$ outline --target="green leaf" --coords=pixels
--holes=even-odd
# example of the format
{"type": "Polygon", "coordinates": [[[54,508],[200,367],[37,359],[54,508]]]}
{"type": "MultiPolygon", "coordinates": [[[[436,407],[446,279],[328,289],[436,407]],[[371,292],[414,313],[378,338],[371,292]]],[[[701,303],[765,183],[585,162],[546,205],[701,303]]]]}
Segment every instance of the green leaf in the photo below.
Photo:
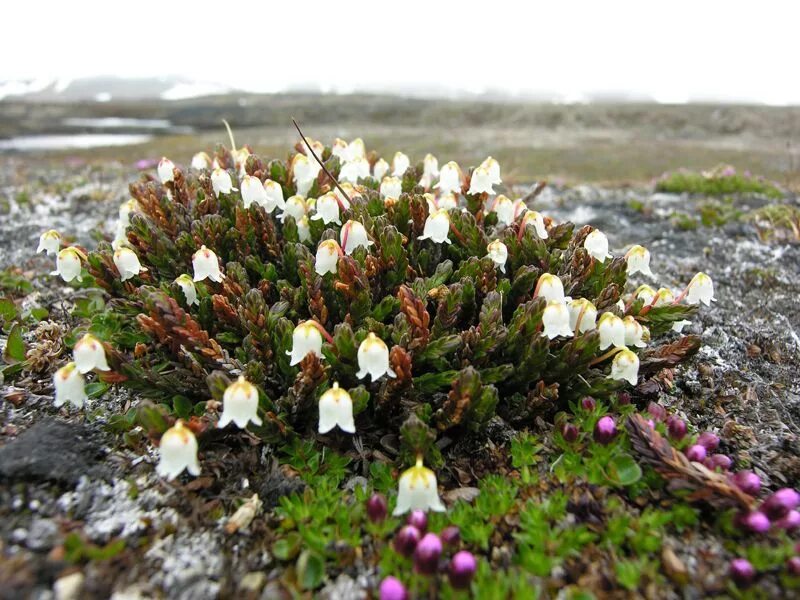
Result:
{"type": "Polygon", "coordinates": [[[85,392],[89,398],[97,398],[103,395],[110,387],[110,385],[104,382],[99,381],[95,381],[90,383],[85,386],[85,392]]]}
{"type": "Polygon", "coordinates": [[[609,464],[608,474],[612,482],[616,483],[623,486],[629,486],[639,481],[642,476],[642,470],[634,458],[626,454],[613,457],[609,464]]]}
{"type": "Polygon", "coordinates": [[[298,533],[294,532],[290,532],[283,538],[279,539],[273,544],[272,551],[273,555],[280,560],[290,560],[298,554],[300,547],[301,539],[298,533]]]}
{"type": "Polygon", "coordinates": [[[16,318],[17,314],[16,304],[11,299],[3,297],[4,298],[0,298],[0,319],[6,322],[9,322],[16,318]]]}
{"type": "Polygon", "coordinates": [[[172,400],[173,410],[177,416],[183,419],[188,419],[192,414],[193,410],[193,406],[190,400],[184,396],[180,395],[175,395],[172,400]]]}
{"type": "Polygon", "coordinates": [[[325,574],[325,564],[323,558],[309,550],[305,550],[299,556],[296,566],[299,583],[303,589],[310,590],[314,589],[321,584],[325,574]]]}
{"type": "Polygon", "coordinates": [[[22,335],[22,329],[19,324],[15,324],[12,328],[8,336],[6,347],[4,353],[4,357],[7,362],[21,362],[25,360],[26,356],[26,350],[22,335]]]}

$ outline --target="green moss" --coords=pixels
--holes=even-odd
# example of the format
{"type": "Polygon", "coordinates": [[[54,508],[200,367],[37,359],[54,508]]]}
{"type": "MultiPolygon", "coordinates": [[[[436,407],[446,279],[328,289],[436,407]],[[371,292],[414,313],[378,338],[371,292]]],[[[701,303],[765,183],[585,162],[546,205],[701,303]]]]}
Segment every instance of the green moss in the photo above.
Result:
{"type": "Polygon", "coordinates": [[[721,197],[733,194],[759,194],[774,198],[782,198],[785,194],[775,184],[760,178],[738,173],[731,167],[722,165],[709,172],[700,173],[686,170],[681,170],[664,175],[656,183],[656,191],[679,194],[684,193],[715,197],[721,197]]]}

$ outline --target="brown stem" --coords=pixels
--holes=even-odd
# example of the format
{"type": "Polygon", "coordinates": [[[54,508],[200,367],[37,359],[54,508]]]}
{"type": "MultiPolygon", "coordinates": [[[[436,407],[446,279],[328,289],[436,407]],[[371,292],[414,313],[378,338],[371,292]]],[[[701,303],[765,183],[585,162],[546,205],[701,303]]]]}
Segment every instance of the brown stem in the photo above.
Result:
{"type": "MultiPolygon", "coordinates": [[[[333,182],[336,187],[348,201],[348,203],[352,204],[352,200],[325,166],[321,160],[316,154],[302,132],[298,124],[293,117],[291,120],[308,149],[310,153],[326,174],[333,182]]],[[[344,211],[344,207],[339,198],[337,196],[337,202],[339,202],[340,208],[344,211]]]]}

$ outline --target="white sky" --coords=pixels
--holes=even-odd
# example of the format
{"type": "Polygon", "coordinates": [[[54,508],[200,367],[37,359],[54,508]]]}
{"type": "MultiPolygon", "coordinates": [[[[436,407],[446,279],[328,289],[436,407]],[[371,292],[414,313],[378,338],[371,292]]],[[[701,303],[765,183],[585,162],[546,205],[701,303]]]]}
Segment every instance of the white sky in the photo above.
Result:
{"type": "Polygon", "coordinates": [[[578,100],[582,94],[607,91],[649,95],[665,103],[696,99],[763,102],[771,104],[800,104],[799,55],[800,5],[793,0],[763,0],[752,2],[704,0],[640,1],[519,1],[355,0],[263,0],[254,3],[219,0],[212,3],[160,0],[39,2],[28,0],[4,1],[0,39],[0,81],[27,78],[75,78],[100,75],[139,77],[172,75],[260,91],[278,91],[294,85],[311,84],[334,90],[436,87],[469,92],[497,90],[512,94],[543,91],[578,100]]]}

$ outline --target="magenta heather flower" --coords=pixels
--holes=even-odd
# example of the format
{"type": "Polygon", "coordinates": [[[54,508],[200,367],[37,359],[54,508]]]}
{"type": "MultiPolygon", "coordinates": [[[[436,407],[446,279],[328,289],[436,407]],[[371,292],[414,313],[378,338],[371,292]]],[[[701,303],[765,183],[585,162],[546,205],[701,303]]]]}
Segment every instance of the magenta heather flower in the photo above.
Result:
{"type": "Polygon", "coordinates": [[[399,530],[394,539],[394,547],[397,552],[404,556],[411,556],[414,552],[422,536],[421,532],[415,527],[410,525],[406,525],[399,530]]]}
{"type": "Polygon", "coordinates": [[[599,443],[605,445],[609,443],[615,436],[617,432],[616,425],[613,418],[609,416],[605,416],[598,420],[594,430],[594,439],[599,443]]]}
{"type": "Polygon", "coordinates": [[[426,513],[424,511],[417,509],[412,510],[407,519],[407,524],[413,526],[418,529],[421,533],[425,533],[427,529],[428,521],[426,513]]]}
{"type": "Polygon", "coordinates": [[[456,546],[461,540],[459,527],[452,525],[443,529],[440,533],[440,537],[443,543],[448,546],[456,546]]]}
{"type": "Polygon", "coordinates": [[[663,421],[666,417],[666,409],[662,406],[654,402],[650,402],[648,406],[648,412],[653,419],[657,421],[663,421]]]}
{"type": "Polygon", "coordinates": [[[800,527],[800,513],[796,510],[790,510],[785,516],[775,522],[776,527],[789,531],[793,531],[800,527]]]}
{"type": "Polygon", "coordinates": [[[770,530],[771,524],[769,518],[763,513],[759,511],[753,511],[746,514],[741,517],[741,524],[753,533],[765,533],[770,530]]]}
{"type": "Polygon", "coordinates": [[[563,437],[565,441],[571,443],[577,440],[579,432],[576,426],[572,424],[568,423],[562,426],[561,432],[563,437]]]}
{"type": "Polygon", "coordinates": [[[774,493],[765,500],[760,509],[765,512],[770,519],[777,520],[784,517],[791,511],[797,508],[800,503],[800,495],[794,490],[790,488],[782,488],[774,493]]]}
{"type": "Polygon", "coordinates": [[[760,491],[761,483],[760,478],[754,472],[747,470],[736,472],[731,478],[734,484],[745,493],[751,495],[756,495],[760,491]]]}
{"type": "Polygon", "coordinates": [[[691,446],[687,449],[685,453],[687,457],[690,461],[697,462],[702,462],[706,459],[707,451],[705,447],[699,444],[696,444],[691,446]]]}
{"type": "Polygon", "coordinates": [[[755,570],[748,560],[742,558],[738,558],[731,561],[729,569],[729,575],[737,585],[744,586],[749,585],[753,580],[755,576],[755,570]]]}
{"type": "Polygon", "coordinates": [[[581,407],[588,412],[594,411],[596,407],[596,402],[594,398],[590,396],[587,396],[581,399],[581,407]]]}
{"type": "Polygon", "coordinates": [[[371,522],[378,522],[382,521],[387,517],[388,507],[386,499],[381,493],[375,493],[367,500],[366,507],[367,514],[371,522]]]}
{"type": "Polygon", "coordinates": [[[712,452],[716,450],[719,445],[720,440],[718,436],[711,432],[703,432],[697,437],[696,444],[703,446],[707,452],[712,452]]]}
{"type": "Polygon", "coordinates": [[[669,435],[672,439],[679,440],[683,439],[687,432],[687,427],[685,422],[678,417],[671,416],[666,419],[667,428],[669,435]]]}
{"type": "Polygon", "coordinates": [[[396,577],[388,576],[381,582],[379,590],[379,600],[407,600],[408,594],[404,585],[396,577]]]}
{"type": "Polygon", "coordinates": [[[414,564],[417,572],[428,575],[434,574],[438,569],[438,565],[443,549],[441,539],[435,534],[429,533],[424,535],[417,545],[414,551],[414,564]]]}
{"type": "Polygon", "coordinates": [[[450,561],[448,573],[450,582],[453,587],[459,589],[464,589],[468,587],[475,573],[477,566],[477,562],[473,554],[467,551],[460,551],[453,556],[450,561]]]}
{"type": "Polygon", "coordinates": [[[625,391],[619,391],[617,397],[618,401],[620,405],[627,405],[631,404],[631,396],[629,392],[625,391]]]}
{"type": "Polygon", "coordinates": [[[713,470],[718,468],[724,471],[729,470],[732,464],[732,460],[727,455],[721,454],[713,454],[706,459],[705,464],[709,469],[713,470]]]}
{"type": "Polygon", "coordinates": [[[800,557],[796,556],[788,559],[786,563],[787,569],[795,576],[800,576],[800,557]]]}

